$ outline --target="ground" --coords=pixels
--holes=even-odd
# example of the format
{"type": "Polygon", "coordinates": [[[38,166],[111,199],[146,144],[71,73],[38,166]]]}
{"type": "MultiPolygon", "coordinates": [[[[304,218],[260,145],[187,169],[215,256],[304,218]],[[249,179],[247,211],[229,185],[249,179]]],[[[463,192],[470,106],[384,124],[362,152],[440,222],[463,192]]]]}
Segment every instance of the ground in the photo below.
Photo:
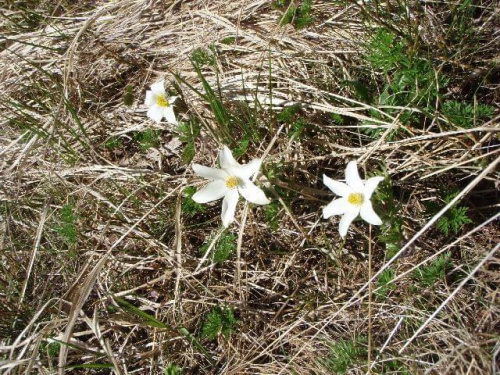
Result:
{"type": "Polygon", "coordinates": [[[315,1],[127,0],[75,1],[9,0],[0,3],[0,256],[0,369],[6,374],[486,374],[499,372],[499,153],[500,51],[498,2],[485,0],[441,1],[315,1]],[[202,205],[190,198],[209,181],[193,172],[192,163],[215,167],[225,144],[240,163],[263,159],[255,182],[272,202],[257,206],[240,198],[233,223],[224,229],[221,220],[221,200],[202,205]],[[383,177],[371,200],[383,225],[370,225],[358,217],[343,239],[338,230],[340,215],[325,219],[321,210],[337,196],[323,184],[323,175],[343,181],[347,163],[355,159],[362,178],[383,177]],[[168,96],[179,96],[173,105],[178,124],[148,119],[145,97],[152,84],[162,80],[168,96]]]}

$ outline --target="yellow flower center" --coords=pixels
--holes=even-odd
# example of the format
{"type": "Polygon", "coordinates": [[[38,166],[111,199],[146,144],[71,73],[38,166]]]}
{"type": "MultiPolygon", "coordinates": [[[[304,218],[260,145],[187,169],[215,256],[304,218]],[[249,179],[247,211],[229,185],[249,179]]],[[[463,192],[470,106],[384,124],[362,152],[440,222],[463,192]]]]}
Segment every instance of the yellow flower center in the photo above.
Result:
{"type": "Polygon", "coordinates": [[[170,104],[167,98],[163,95],[158,95],[156,99],[156,104],[161,107],[169,107],[170,105],[170,104]]]}
{"type": "Polygon", "coordinates": [[[347,199],[349,203],[356,206],[360,206],[363,202],[364,201],[364,197],[363,194],[359,193],[351,193],[350,195],[349,193],[348,199],[347,199]]]}
{"type": "Polygon", "coordinates": [[[234,176],[230,176],[226,179],[225,183],[226,185],[229,189],[233,189],[237,187],[238,185],[238,178],[234,176]]]}

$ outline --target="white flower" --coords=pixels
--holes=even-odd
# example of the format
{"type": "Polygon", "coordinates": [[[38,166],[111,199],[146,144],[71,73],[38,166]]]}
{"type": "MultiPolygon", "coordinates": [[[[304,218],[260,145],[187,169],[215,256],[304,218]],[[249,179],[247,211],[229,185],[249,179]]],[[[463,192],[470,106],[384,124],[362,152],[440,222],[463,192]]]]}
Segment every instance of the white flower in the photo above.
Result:
{"type": "Polygon", "coordinates": [[[369,223],[375,225],[379,225],[383,223],[374,211],[370,200],[374,191],[383,177],[373,177],[363,182],[358,173],[357,166],[355,160],[348,163],[345,171],[346,179],[346,183],[338,182],[323,174],[323,181],[326,186],[341,198],[334,200],[322,209],[325,220],[333,215],[343,215],[339,224],[339,232],[342,237],[346,236],[349,226],[354,219],[360,214],[363,219],[369,223]]]}
{"type": "Polygon", "coordinates": [[[239,164],[233,157],[231,151],[225,145],[219,154],[220,169],[207,167],[197,164],[193,164],[193,169],[195,173],[212,181],[207,185],[192,196],[193,200],[199,203],[207,203],[218,199],[223,198],[222,209],[222,221],[224,226],[227,227],[233,222],[237,203],[240,194],[247,200],[252,203],[260,205],[264,205],[270,203],[263,191],[249,179],[259,171],[261,164],[261,159],[255,159],[244,165],[239,164]]]}
{"type": "Polygon", "coordinates": [[[176,125],[177,123],[173,109],[173,104],[177,98],[176,96],[168,97],[164,87],[164,81],[162,80],[151,85],[151,89],[146,92],[145,104],[148,108],[147,116],[156,122],[160,122],[164,116],[169,123],[176,125]]]}

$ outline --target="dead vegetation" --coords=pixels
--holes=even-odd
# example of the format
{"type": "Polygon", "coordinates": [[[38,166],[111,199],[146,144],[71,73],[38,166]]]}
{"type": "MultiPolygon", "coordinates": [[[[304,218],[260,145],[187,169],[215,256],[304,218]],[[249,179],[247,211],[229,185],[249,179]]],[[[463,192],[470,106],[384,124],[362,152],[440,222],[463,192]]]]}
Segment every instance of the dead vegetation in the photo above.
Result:
{"type": "Polygon", "coordinates": [[[187,374],[286,374],[371,373],[488,374],[498,371],[499,206],[498,201],[498,76],[498,4],[493,1],[432,2],[394,1],[313,1],[310,12],[298,1],[112,1],[11,1],[1,4],[0,45],[0,216],[1,220],[0,321],[0,369],[6,374],[55,373],[176,374],[175,364],[187,374]],[[243,160],[266,156],[259,181],[274,202],[268,207],[248,207],[239,202],[236,223],[226,232],[220,231],[220,203],[198,207],[189,198],[186,188],[204,183],[190,169],[191,160],[211,166],[222,143],[240,151],[243,160]],[[356,158],[367,174],[386,175],[376,208],[385,221],[379,229],[356,220],[344,244],[337,232],[337,217],[330,221],[321,219],[321,207],[333,197],[321,182],[322,173],[340,179],[347,161],[356,158]],[[143,105],[145,89],[162,77],[180,98],[176,111],[184,129],[150,122],[143,105]],[[212,336],[207,326],[211,312],[220,322],[212,336]],[[389,56],[369,43],[378,34],[377,45],[387,42],[389,56]],[[214,113],[217,98],[224,107],[223,113],[214,113]],[[219,263],[202,249],[225,259],[219,263]],[[418,56],[404,65],[404,56],[418,56]]]}

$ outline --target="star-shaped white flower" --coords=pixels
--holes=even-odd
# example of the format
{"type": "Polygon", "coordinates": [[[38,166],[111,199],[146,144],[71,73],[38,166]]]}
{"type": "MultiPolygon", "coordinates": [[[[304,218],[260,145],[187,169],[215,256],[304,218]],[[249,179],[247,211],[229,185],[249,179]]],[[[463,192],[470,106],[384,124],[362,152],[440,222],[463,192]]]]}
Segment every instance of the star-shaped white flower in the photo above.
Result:
{"type": "Polygon", "coordinates": [[[346,183],[340,182],[323,175],[323,181],[326,186],[341,198],[334,200],[322,209],[325,220],[333,215],[343,215],[339,224],[339,233],[344,238],[352,221],[360,214],[363,219],[369,223],[375,225],[380,225],[382,222],[378,215],[374,212],[370,199],[375,189],[383,178],[379,176],[371,178],[363,182],[358,173],[357,166],[355,160],[348,163],[345,171],[346,183]]]}
{"type": "Polygon", "coordinates": [[[148,108],[147,116],[157,123],[159,123],[164,116],[168,122],[175,125],[177,124],[173,108],[173,104],[177,98],[176,96],[171,97],[167,97],[166,91],[164,87],[164,81],[162,80],[151,85],[151,89],[146,92],[145,104],[148,108]]]}
{"type": "Polygon", "coordinates": [[[196,174],[211,180],[211,182],[192,196],[193,200],[199,203],[207,203],[218,199],[223,198],[222,209],[222,221],[224,226],[227,227],[233,222],[236,208],[240,193],[247,200],[252,203],[260,205],[264,205],[270,203],[263,191],[249,179],[259,171],[262,161],[259,159],[255,159],[244,165],[239,164],[233,157],[231,151],[225,145],[219,154],[220,169],[207,167],[194,163],[192,167],[196,174]]]}

